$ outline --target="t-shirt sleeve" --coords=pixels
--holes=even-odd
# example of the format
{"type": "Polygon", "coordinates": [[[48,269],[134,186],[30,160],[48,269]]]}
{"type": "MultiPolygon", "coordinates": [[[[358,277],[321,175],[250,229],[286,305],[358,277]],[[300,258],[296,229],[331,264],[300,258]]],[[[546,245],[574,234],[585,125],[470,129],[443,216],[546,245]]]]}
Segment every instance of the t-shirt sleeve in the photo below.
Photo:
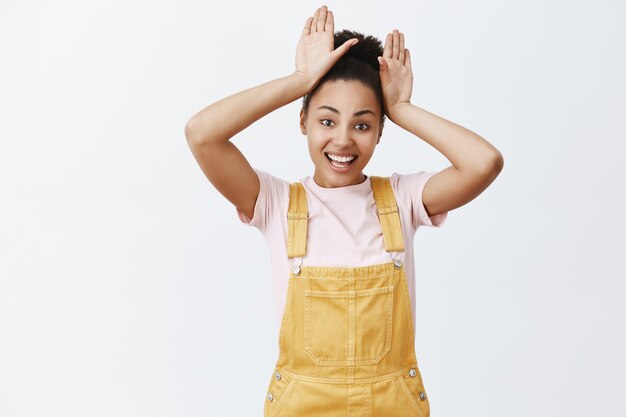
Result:
{"type": "Polygon", "coordinates": [[[281,208],[289,194],[289,183],[262,170],[253,168],[259,179],[260,187],[252,218],[248,218],[242,211],[236,208],[236,212],[240,221],[244,224],[255,227],[263,232],[270,227],[275,215],[279,214],[281,208]]]}
{"type": "Polygon", "coordinates": [[[428,215],[422,199],[422,193],[427,181],[437,172],[433,172],[419,171],[421,172],[404,175],[393,173],[391,179],[396,181],[397,194],[396,198],[400,200],[398,203],[406,207],[407,206],[411,208],[411,218],[413,227],[416,229],[420,226],[441,227],[447,219],[448,211],[431,216],[428,215]]]}

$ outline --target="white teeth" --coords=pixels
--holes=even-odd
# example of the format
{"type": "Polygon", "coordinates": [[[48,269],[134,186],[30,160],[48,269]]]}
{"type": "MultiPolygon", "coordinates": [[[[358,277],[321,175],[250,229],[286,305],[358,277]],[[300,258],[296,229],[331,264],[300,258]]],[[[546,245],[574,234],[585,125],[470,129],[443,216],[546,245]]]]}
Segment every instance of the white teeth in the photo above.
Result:
{"type": "Polygon", "coordinates": [[[342,162],[347,162],[351,161],[357,157],[353,155],[348,157],[346,157],[336,156],[331,154],[327,154],[329,158],[335,161],[342,162]]]}

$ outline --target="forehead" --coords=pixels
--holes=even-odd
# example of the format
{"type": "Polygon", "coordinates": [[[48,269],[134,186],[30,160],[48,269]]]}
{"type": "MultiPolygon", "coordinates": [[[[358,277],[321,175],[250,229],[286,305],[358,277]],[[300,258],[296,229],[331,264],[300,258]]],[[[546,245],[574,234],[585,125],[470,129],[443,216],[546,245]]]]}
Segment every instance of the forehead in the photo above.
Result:
{"type": "Polygon", "coordinates": [[[346,112],[350,114],[354,112],[368,108],[376,112],[379,110],[379,104],[375,93],[370,87],[357,80],[334,80],[325,82],[313,96],[309,105],[311,110],[317,111],[319,106],[327,105],[337,109],[342,113],[346,112]]]}

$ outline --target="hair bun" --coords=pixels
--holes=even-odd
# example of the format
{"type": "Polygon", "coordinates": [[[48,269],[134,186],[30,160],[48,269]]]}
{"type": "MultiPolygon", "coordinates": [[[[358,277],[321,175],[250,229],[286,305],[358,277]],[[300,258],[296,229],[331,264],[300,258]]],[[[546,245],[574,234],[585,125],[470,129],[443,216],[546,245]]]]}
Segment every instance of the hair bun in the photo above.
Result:
{"type": "Polygon", "coordinates": [[[316,94],[319,89],[328,82],[340,81],[356,81],[361,83],[372,90],[379,105],[381,126],[385,119],[382,88],[380,74],[380,65],[377,57],[382,56],[383,50],[381,41],[376,37],[349,30],[342,30],[334,34],[334,47],[337,48],[347,41],[354,38],[358,39],[357,43],[349,48],[320,80],[316,86],[308,93],[303,98],[303,104],[302,109],[305,115],[307,114],[310,101],[316,94]]]}
{"type": "Polygon", "coordinates": [[[334,34],[334,45],[335,49],[347,41],[353,38],[358,38],[358,44],[351,46],[342,58],[352,57],[357,60],[365,62],[371,66],[376,71],[380,71],[380,65],[377,58],[383,54],[383,49],[382,42],[377,38],[370,35],[366,36],[361,33],[345,29],[334,34]]]}

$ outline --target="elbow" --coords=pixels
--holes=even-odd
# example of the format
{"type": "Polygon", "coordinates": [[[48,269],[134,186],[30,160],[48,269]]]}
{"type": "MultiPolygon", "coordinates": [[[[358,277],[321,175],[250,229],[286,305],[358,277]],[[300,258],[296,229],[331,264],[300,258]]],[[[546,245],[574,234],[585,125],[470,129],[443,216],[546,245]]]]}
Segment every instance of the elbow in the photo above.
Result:
{"type": "Polygon", "coordinates": [[[496,150],[488,159],[484,165],[481,174],[482,176],[490,179],[490,182],[494,180],[499,175],[502,170],[504,166],[504,160],[503,156],[500,152],[496,150]]]}
{"type": "Polygon", "coordinates": [[[217,144],[223,143],[231,138],[216,126],[219,124],[213,122],[213,120],[206,117],[199,119],[194,117],[187,122],[184,128],[184,134],[188,143],[194,145],[217,144]]]}
{"type": "Polygon", "coordinates": [[[185,124],[184,129],[184,135],[187,141],[190,142],[194,141],[194,140],[196,136],[196,132],[193,127],[193,119],[191,119],[185,124]]]}
{"type": "Polygon", "coordinates": [[[495,150],[494,154],[491,158],[491,170],[497,174],[499,174],[502,170],[504,166],[504,159],[502,153],[497,150],[495,150]]]}
{"type": "Polygon", "coordinates": [[[494,151],[489,152],[489,155],[485,155],[482,159],[481,163],[475,166],[473,173],[481,177],[488,177],[494,179],[497,177],[502,170],[504,165],[504,159],[501,153],[497,150],[492,150],[494,151]]]}
{"type": "Polygon", "coordinates": [[[195,144],[197,145],[206,142],[206,138],[200,134],[200,131],[196,125],[197,121],[196,123],[192,117],[186,124],[184,128],[184,134],[186,139],[189,144],[195,144]]]}

